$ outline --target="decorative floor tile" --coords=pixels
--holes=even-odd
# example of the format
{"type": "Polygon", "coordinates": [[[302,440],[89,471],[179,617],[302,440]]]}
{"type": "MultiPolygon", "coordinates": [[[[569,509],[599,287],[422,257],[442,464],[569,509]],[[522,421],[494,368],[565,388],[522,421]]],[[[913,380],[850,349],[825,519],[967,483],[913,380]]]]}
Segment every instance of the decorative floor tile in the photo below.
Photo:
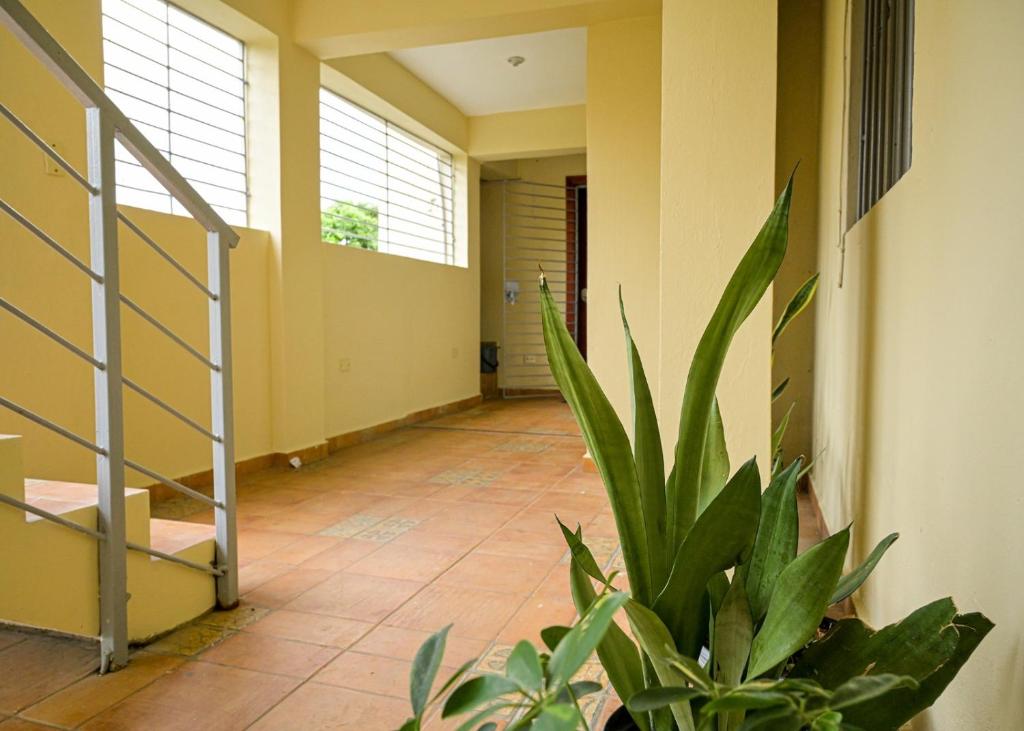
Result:
{"type": "Polygon", "coordinates": [[[157,654],[171,655],[194,656],[231,636],[235,633],[227,628],[192,624],[179,629],[146,647],[147,651],[157,654]]]}
{"type": "Polygon", "coordinates": [[[319,535],[346,538],[354,537],[363,531],[381,522],[384,518],[376,516],[360,514],[348,517],[341,521],[318,532],[319,535]]]}
{"type": "Polygon", "coordinates": [[[266,608],[245,604],[243,599],[243,604],[231,610],[219,611],[214,611],[196,620],[198,624],[214,627],[230,629],[240,629],[260,619],[270,611],[266,608]]]}
{"type": "Polygon", "coordinates": [[[379,542],[388,542],[412,528],[418,525],[421,521],[415,518],[387,518],[377,523],[371,527],[355,535],[356,538],[379,542]]]}
{"type": "Polygon", "coordinates": [[[468,468],[466,469],[455,469],[446,471],[432,477],[429,482],[434,484],[457,485],[463,485],[479,487],[486,487],[495,481],[503,474],[503,470],[491,470],[479,468],[468,468]]]}

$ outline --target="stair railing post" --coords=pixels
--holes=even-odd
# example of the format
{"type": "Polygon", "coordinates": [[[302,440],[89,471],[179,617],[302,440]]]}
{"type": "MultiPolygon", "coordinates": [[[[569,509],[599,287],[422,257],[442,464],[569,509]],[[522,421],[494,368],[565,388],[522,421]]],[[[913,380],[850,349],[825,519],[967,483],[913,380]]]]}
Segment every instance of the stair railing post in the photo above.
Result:
{"type": "Polygon", "coordinates": [[[101,108],[87,107],[88,180],[95,190],[89,198],[91,266],[101,279],[91,283],[93,356],[106,367],[94,369],[95,419],[96,444],[104,450],[97,455],[98,528],[106,539],[98,543],[100,593],[99,597],[101,659],[100,672],[114,671],[127,664],[128,654],[127,603],[128,599],[126,555],[124,437],[118,240],[115,186],[114,127],[109,114],[101,108]]]}
{"type": "Polygon", "coordinates": [[[220,439],[212,442],[213,458],[214,497],[218,504],[214,509],[216,534],[216,564],[224,573],[216,579],[217,602],[220,608],[232,608],[238,604],[238,566],[237,557],[235,472],[233,411],[229,249],[218,232],[207,232],[208,264],[208,288],[215,296],[209,303],[210,359],[219,367],[211,370],[211,418],[212,430],[220,439]]]}

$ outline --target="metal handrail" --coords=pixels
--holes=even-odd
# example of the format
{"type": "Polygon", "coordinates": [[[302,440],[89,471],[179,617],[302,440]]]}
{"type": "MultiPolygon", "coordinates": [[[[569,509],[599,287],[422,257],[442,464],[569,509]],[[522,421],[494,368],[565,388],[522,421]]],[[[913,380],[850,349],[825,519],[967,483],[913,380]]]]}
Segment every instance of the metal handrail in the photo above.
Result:
{"type": "Polygon", "coordinates": [[[0,495],[0,501],[98,539],[100,672],[118,669],[128,662],[127,573],[126,550],[137,551],[216,576],[217,604],[226,609],[238,603],[237,550],[231,348],[229,250],[237,245],[239,237],[230,227],[18,0],[0,0],[0,22],[58,79],[85,108],[88,161],[87,176],[81,173],[4,105],[0,113],[88,192],[90,263],[85,263],[2,199],[0,209],[91,278],[93,351],[91,355],[20,309],[0,298],[1,307],[94,365],[96,444],[2,396],[0,405],[94,452],[97,456],[97,514],[104,531],[94,531],[8,496],[0,495]],[[123,303],[210,368],[211,428],[207,429],[122,375],[121,307],[123,303]],[[132,469],[215,508],[215,561],[211,567],[126,540],[125,469],[132,469]],[[128,386],[212,439],[213,499],[124,457],[123,387],[128,386]],[[123,223],[208,297],[209,358],[120,292],[118,221],[123,223]],[[205,285],[136,225],[117,211],[115,142],[119,142],[207,232],[207,281],[205,285]]]}
{"type": "Polygon", "coordinates": [[[102,284],[104,278],[54,239],[2,199],[0,199],[0,209],[63,257],[96,282],[102,284]]]}
{"type": "Polygon", "coordinates": [[[0,296],[0,307],[58,343],[71,352],[100,370],[105,369],[105,364],[98,360],[82,349],[5,299],[0,296]]]}
{"type": "Polygon", "coordinates": [[[98,192],[81,173],[64,158],[50,145],[21,120],[5,105],[0,102],[0,113],[6,118],[38,147],[87,191],[94,194],[98,192]]]}
{"type": "Polygon", "coordinates": [[[86,448],[102,456],[107,456],[108,451],[102,447],[93,443],[48,419],[4,397],[0,395],[0,405],[86,448]]]}
{"type": "Polygon", "coordinates": [[[187,425],[216,442],[222,441],[221,437],[208,430],[200,424],[138,384],[127,377],[122,377],[122,382],[129,388],[159,407],[180,420],[187,425]]]}
{"type": "Polygon", "coordinates": [[[210,299],[216,300],[217,296],[212,292],[197,278],[147,234],[124,214],[119,211],[116,216],[123,223],[144,242],[149,246],[210,299]]]}
{"type": "Polygon", "coordinates": [[[119,299],[137,314],[205,365],[212,370],[217,371],[220,367],[194,347],[175,333],[168,327],[151,315],[139,305],[125,295],[121,294],[119,299]]]}
{"type": "Polygon", "coordinates": [[[0,0],[0,23],[6,26],[50,71],[83,106],[100,110],[105,118],[109,119],[118,140],[207,231],[220,234],[222,242],[234,249],[240,237],[124,114],[89,75],[63,48],[54,38],[26,9],[19,0],[0,0]]]}

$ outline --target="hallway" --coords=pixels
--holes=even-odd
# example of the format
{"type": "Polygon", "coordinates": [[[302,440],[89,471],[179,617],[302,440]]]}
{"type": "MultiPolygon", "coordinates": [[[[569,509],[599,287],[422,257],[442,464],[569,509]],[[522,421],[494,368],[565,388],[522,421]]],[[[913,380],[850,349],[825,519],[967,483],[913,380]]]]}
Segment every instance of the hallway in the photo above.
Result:
{"type": "MultiPolygon", "coordinates": [[[[0,630],[0,717],[18,715],[0,723],[1,731],[47,727],[105,729],[349,728],[367,731],[396,729],[408,715],[408,677],[413,654],[428,635],[453,621],[444,664],[452,669],[477,656],[481,670],[524,637],[540,645],[540,628],[571,622],[575,614],[569,597],[567,552],[553,515],[572,526],[579,522],[598,559],[617,566],[615,529],[599,477],[582,470],[583,441],[565,403],[552,399],[489,402],[471,410],[385,435],[294,472],[273,470],[240,480],[238,518],[242,604],[237,610],[209,614],[137,652],[127,670],[103,677],[93,675],[97,652],[91,644],[0,630]]],[[[170,501],[155,505],[155,514],[200,522],[213,520],[199,503],[170,501]]],[[[613,709],[606,692],[589,697],[588,717],[598,720],[613,709]]],[[[592,663],[593,678],[604,683],[599,664],[592,663]]],[[[436,719],[428,728],[455,728],[436,719]]]]}

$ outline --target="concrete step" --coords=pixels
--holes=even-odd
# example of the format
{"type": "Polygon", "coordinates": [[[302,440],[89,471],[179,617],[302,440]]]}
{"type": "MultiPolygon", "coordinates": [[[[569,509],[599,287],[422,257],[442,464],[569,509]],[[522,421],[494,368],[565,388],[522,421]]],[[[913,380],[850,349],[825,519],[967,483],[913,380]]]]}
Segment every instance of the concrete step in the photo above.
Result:
{"type": "Polygon", "coordinates": [[[215,526],[164,519],[150,518],[150,547],[165,553],[176,555],[207,542],[215,542],[215,526]]]}

